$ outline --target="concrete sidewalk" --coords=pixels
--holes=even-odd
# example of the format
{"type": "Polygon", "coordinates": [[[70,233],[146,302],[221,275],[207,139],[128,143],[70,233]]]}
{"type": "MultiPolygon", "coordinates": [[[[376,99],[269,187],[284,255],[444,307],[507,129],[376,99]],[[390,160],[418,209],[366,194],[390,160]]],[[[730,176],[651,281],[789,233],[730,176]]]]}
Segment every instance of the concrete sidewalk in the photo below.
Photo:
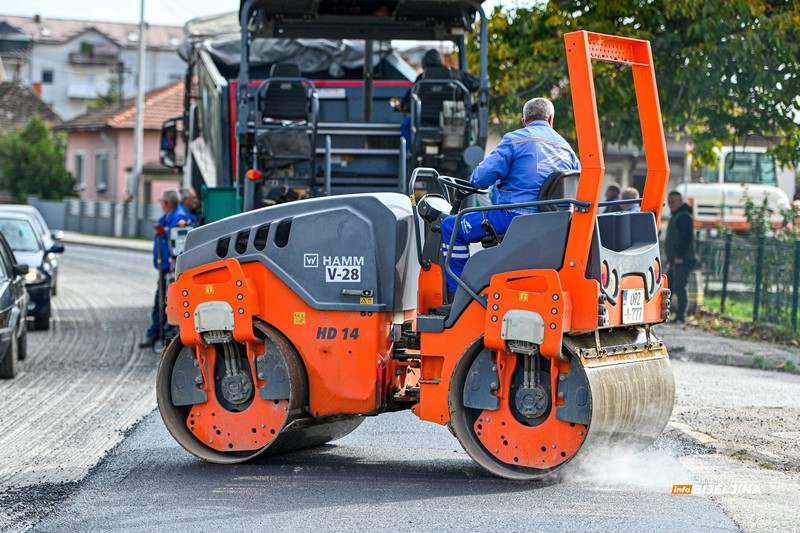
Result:
{"type": "Polygon", "coordinates": [[[736,337],[728,337],[708,332],[696,327],[684,324],[664,323],[653,327],[654,333],[664,341],[672,359],[722,365],[771,369],[775,369],[789,362],[800,371],[800,348],[754,340],[749,340],[736,337]]]}
{"type": "Polygon", "coordinates": [[[120,238],[108,236],[84,234],[70,231],[64,231],[61,242],[65,244],[77,244],[95,246],[118,249],[124,249],[152,253],[153,249],[153,240],[148,240],[137,238],[120,238]]]}
{"type": "MultiPolygon", "coordinates": [[[[671,322],[654,326],[654,331],[666,344],[672,359],[724,365],[773,369],[791,361],[795,368],[800,369],[800,347],[791,347],[759,341],[746,340],[709,333],[690,325],[677,325],[671,322]]],[[[62,242],[152,253],[153,247],[152,240],[91,235],[74,232],[65,232],[62,242]]]]}

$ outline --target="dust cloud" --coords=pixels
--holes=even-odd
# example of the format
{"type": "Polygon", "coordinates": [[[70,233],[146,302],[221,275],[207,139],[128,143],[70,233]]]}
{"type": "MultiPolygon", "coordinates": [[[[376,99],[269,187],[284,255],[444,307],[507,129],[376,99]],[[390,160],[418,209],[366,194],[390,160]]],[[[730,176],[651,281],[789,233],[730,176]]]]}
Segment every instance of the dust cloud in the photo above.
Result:
{"type": "Polygon", "coordinates": [[[576,457],[576,462],[564,475],[564,480],[611,488],[639,489],[656,492],[669,492],[675,484],[692,484],[694,480],[690,472],[683,468],[676,459],[676,455],[681,455],[681,444],[668,442],[661,438],[657,443],[642,452],[635,448],[616,446],[609,446],[594,449],[590,453],[576,457]]]}

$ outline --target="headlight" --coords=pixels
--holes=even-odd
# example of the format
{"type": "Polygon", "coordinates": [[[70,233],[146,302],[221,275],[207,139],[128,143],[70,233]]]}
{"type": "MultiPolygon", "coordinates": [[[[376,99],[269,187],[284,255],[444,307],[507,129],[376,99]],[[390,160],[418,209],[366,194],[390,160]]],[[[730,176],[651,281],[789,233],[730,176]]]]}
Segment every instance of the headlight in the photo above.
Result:
{"type": "Polygon", "coordinates": [[[39,268],[31,267],[25,276],[25,282],[28,284],[35,284],[43,282],[46,280],[46,276],[39,268]]]}

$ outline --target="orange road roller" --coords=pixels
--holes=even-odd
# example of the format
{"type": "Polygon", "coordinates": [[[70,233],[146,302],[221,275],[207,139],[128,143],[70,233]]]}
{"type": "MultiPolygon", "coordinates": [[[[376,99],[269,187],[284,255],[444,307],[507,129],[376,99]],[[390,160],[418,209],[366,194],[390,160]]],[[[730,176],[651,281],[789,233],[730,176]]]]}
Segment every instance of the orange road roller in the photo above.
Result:
{"type": "Polygon", "coordinates": [[[551,476],[574,460],[606,445],[648,446],[663,432],[674,404],[674,382],[667,350],[650,327],[669,318],[669,291],[659,251],[658,227],[670,172],[649,42],[579,31],[565,36],[582,171],[550,175],[536,203],[459,209],[462,198],[475,191],[467,181],[438,175],[433,168],[416,168],[406,193],[358,194],[310,199],[249,211],[191,231],[177,263],[177,279],[168,290],[168,318],[181,332],[163,351],[157,379],[158,403],[165,425],[181,446],[198,457],[216,463],[237,463],[259,456],[315,446],[350,433],[368,416],[409,409],[420,419],[448,426],[471,458],[496,476],[523,480],[551,476]],[[591,62],[611,62],[632,69],[648,170],[639,212],[598,213],[604,165],[591,62]],[[440,223],[451,211],[459,216],[474,210],[537,206],[539,213],[517,216],[503,236],[487,229],[487,242],[469,258],[453,297],[448,294],[443,273],[449,270],[449,256],[442,253],[440,223]],[[415,197],[415,180],[420,177],[440,179],[444,193],[415,197]]]}

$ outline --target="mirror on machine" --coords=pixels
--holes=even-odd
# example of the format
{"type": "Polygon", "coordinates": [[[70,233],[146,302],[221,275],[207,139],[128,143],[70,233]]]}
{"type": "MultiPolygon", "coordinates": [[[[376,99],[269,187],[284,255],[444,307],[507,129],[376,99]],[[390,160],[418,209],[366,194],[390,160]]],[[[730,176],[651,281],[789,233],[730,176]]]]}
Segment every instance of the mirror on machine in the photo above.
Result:
{"type": "Polygon", "coordinates": [[[418,212],[421,218],[427,222],[432,223],[447,216],[453,208],[448,201],[442,196],[437,194],[426,194],[418,203],[418,212]]]}
{"type": "Polygon", "coordinates": [[[160,154],[160,160],[161,164],[168,168],[179,168],[180,166],[176,160],[176,148],[178,136],[178,125],[183,123],[183,117],[174,117],[165,121],[162,125],[161,131],[160,154]]]}

